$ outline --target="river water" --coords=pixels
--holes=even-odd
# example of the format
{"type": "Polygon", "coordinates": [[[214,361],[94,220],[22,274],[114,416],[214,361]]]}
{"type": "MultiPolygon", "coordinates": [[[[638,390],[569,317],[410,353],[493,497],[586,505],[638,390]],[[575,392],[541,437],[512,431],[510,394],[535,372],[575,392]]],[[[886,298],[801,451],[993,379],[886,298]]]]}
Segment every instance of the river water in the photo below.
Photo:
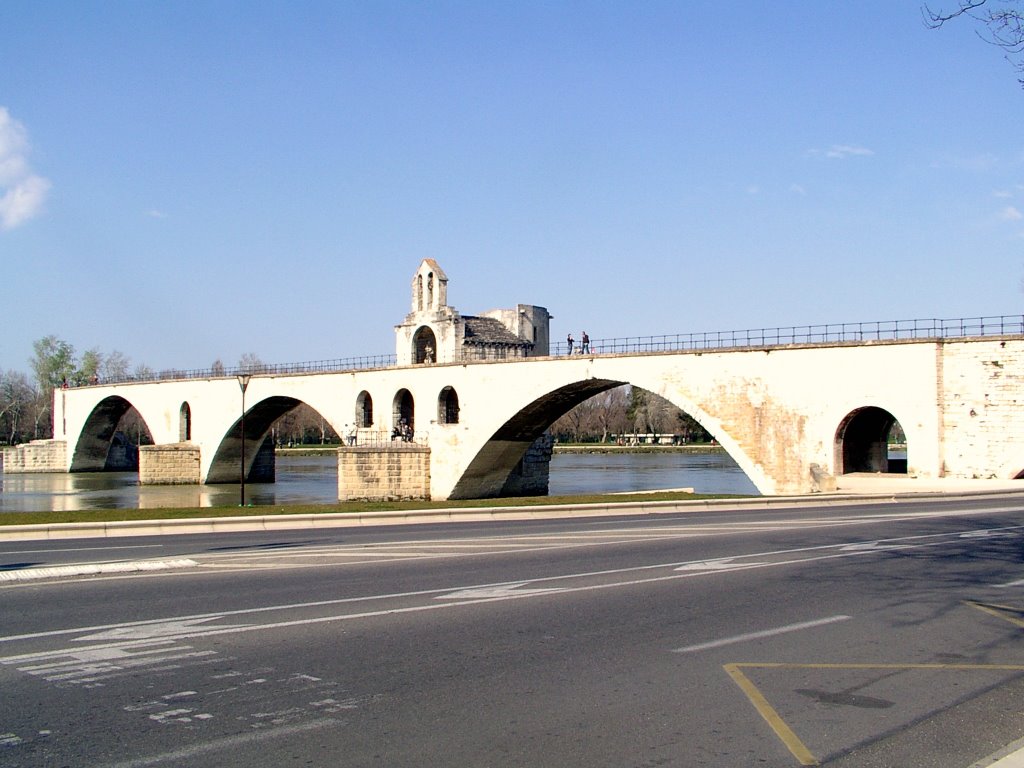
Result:
{"type": "MultiPolygon", "coordinates": [[[[549,492],[551,496],[687,488],[691,487],[698,493],[757,494],[753,484],[726,453],[695,454],[667,451],[663,453],[554,454],[550,467],[549,492]]],[[[167,486],[140,486],[135,472],[107,472],[103,473],[76,473],[0,474],[0,512],[87,510],[92,509],[227,506],[239,504],[239,485],[167,486]]],[[[337,459],[333,456],[277,456],[275,484],[246,484],[246,503],[255,506],[337,503],[337,459]]]]}

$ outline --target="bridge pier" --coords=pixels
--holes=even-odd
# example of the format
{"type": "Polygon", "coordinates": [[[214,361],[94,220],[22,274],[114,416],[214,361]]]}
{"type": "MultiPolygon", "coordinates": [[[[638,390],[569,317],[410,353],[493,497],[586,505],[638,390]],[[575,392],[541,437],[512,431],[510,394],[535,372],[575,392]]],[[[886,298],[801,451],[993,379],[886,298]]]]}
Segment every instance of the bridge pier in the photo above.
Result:
{"type": "Polygon", "coordinates": [[[338,448],[338,497],[340,501],[365,501],[430,500],[430,466],[431,452],[429,447],[411,443],[396,443],[391,445],[369,446],[349,446],[338,448]]]}
{"type": "Polygon", "coordinates": [[[48,439],[41,439],[11,447],[4,447],[0,467],[6,473],[33,473],[66,472],[68,468],[67,459],[67,444],[66,440],[48,439]]]}
{"type": "Polygon", "coordinates": [[[187,485],[200,483],[200,448],[190,443],[175,443],[171,444],[141,446],[139,452],[139,485],[187,485]]]}

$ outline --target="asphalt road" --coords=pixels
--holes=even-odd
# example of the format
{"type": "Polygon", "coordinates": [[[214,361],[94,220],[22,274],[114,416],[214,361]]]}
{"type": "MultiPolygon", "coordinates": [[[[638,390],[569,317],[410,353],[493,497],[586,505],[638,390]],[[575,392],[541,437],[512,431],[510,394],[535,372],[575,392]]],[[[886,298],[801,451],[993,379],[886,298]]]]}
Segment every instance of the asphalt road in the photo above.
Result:
{"type": "Polygon", "coordinates": [[[897,766],[967,768],[1024,736],[1024,496],[1010,496],[870,505],[511,523],[468,524],[0,544],[0,572],[119,562],[173,562],[168,570],[0,582],[0,765],[5,766],[667,766],[897,766]]]}

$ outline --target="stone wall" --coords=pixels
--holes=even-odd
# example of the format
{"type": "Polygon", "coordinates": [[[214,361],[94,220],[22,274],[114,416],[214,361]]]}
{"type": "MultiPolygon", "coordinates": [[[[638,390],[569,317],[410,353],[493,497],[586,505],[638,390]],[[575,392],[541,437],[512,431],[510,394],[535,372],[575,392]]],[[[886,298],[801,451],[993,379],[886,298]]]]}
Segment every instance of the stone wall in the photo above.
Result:
{"type": "Polygon", "coordinates": [[[338,449],[338,496],[340,501],[367,500],[381,501],[402,500],[422,500],[430,498],[430,448],[413,444],[391,446],[347,446],[338,449]]]}
{"type": "Polygon", "coordinates": [[[937,359],[937,375],[940,381],[941,433],[941,471],[944,476],[968,479],[975,478],[1011,479],[1024,470],[1024,346],[1020,341],[993,340],[964,344],[939,344],[937,359]]]}
{"type": "Polygon", "coordinates": [[[143,485],[184,485],[200,483],[200,447],[191,443],[140,446],[139,454],[139,483],[143,485]]]}
{"type": "Polygon", "coordinates": [[[3,472],[11,474],[22,473],[67,472],[67,455],[66,440],[35,440],[28,443],[4,448],[2,465],[3,472]]]}
{"type": "Polygon", "coordinates": [[[542,496],[548,494],[549,482],[549,472],[554,440],[550,433],[546,433],[531,444],[521,460],[510,475],[502,490],[501,496],[542,496]]]}

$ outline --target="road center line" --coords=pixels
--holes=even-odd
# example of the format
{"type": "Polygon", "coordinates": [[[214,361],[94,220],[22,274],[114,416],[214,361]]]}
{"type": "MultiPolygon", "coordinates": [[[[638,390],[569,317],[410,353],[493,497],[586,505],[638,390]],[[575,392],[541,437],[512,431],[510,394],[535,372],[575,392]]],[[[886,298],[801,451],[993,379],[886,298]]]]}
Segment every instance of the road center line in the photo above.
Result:
{"type": "Polygon", "coordinates": [[[674,649],[672,653],[690,653],[748,641],[802,630],[849,620],[851,617],[847,615],[838,615],[830,617],[797,623],[774,628],[706,642],[674,649]]]}

